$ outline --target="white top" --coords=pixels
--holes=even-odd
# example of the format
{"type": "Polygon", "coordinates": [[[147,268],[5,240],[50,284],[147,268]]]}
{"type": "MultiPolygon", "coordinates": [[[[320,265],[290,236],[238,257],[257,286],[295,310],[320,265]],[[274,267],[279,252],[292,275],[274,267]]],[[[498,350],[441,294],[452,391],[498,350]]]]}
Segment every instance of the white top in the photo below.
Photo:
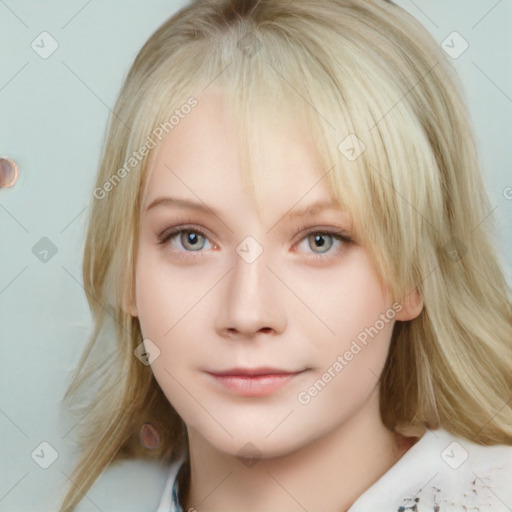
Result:
{"type": "MultiPolygon", "coordinates": [[[[512,446],[506,445],[483,446],[455,436],[442,429],[428,431],[379,479],[353,503],[347,512],[409,512],[512,512],[512,446]]],[[[172,496],[177,473],[181,465],[181,461],[172,465],[159,508],[156,512],[183,512],[172,496]]]]}

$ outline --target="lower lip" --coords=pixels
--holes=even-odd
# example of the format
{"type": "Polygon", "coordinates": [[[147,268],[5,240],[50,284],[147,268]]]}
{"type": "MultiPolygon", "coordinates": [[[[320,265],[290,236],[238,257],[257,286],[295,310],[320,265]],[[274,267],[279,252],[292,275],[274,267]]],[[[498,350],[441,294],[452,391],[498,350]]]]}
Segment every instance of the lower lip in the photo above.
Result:
{"type": "Polygon", "coordinates": [[[284,387],[288,381],[302,372],[291,374],[271,374],[254,376],[242,375],[225,375],[209,374],[213,377],[225,387],[238,394],[246,396],[265,396],[273,393],[284,387]]]}

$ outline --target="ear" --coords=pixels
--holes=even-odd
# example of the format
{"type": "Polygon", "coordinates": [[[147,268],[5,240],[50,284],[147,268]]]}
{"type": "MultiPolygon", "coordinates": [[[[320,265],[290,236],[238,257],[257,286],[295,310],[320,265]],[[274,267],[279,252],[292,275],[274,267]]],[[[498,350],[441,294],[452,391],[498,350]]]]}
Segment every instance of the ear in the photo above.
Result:
{"type": "Polygon", "coordinates": [[[398,311],[395,317],[397,321],[406,321],[411,320],[419,316],[419,315],[423,309],[423,298],[420,294],[416,286],[413,291],[409,292],[400,302],[402,309],[398,311]]]}

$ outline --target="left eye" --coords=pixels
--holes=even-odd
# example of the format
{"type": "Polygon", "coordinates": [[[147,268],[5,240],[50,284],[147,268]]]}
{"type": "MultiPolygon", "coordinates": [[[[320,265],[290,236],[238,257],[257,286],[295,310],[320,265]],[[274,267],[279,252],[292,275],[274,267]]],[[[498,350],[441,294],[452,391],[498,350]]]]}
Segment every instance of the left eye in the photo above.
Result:
{"type": "Polygon", "coordinates": [[[298,245],[299,248],[301,244],[306,243],[309,248],[316,254],[322,254],[327,252],[336,244],[341,245],[344,240],[342,236],[337,234],[321,232],[312,232],[307,235],[298,245]]]}

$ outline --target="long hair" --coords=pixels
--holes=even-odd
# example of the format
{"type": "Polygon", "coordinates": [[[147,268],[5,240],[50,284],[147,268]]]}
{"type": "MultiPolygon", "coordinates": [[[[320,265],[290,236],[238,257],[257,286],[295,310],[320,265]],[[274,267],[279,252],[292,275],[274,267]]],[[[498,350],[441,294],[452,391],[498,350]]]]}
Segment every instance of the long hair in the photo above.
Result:
{"type": "Polygon", "coordinates": [[[248,185],[258,200],[258,178],[251,162],[251,133],[255,116],[292,116],[313,142],[334,197],[353,219],[355,232],[360,234],[382,282],[389,285],[396,299],[418,290],[425,308],[415,320],[396,323],[380,385],[381,418],[392,431],[416,427],[443,428],[456,435],[487,445],[512,442],[512,313],[510,293],[495,252],[496,238],[462,87],[451,63],[424,27],[407,12],[390,2],[373,0],[196,0],[165,22],[142,47],[126,77],[108,125],[94,192],[84,249],[83,280],[95,327],[64,397],[81,420],[77,427],[81,453],[60,510],[71,510],[114,458],[147,457],[168,463],[185,453],[187,441],[185,425],[157,385],[150,368],[133,354],[143,339],[138,320],[126,312],[134,293],[141,199],[147,183],[147,170],[160,141],[197,103],[208,86],[220,90],[229,99],[248,185]],[[139,440],[140,427],[149,422],[160,434],[160,444],[153,450],[144,449],[139,440]]]}

